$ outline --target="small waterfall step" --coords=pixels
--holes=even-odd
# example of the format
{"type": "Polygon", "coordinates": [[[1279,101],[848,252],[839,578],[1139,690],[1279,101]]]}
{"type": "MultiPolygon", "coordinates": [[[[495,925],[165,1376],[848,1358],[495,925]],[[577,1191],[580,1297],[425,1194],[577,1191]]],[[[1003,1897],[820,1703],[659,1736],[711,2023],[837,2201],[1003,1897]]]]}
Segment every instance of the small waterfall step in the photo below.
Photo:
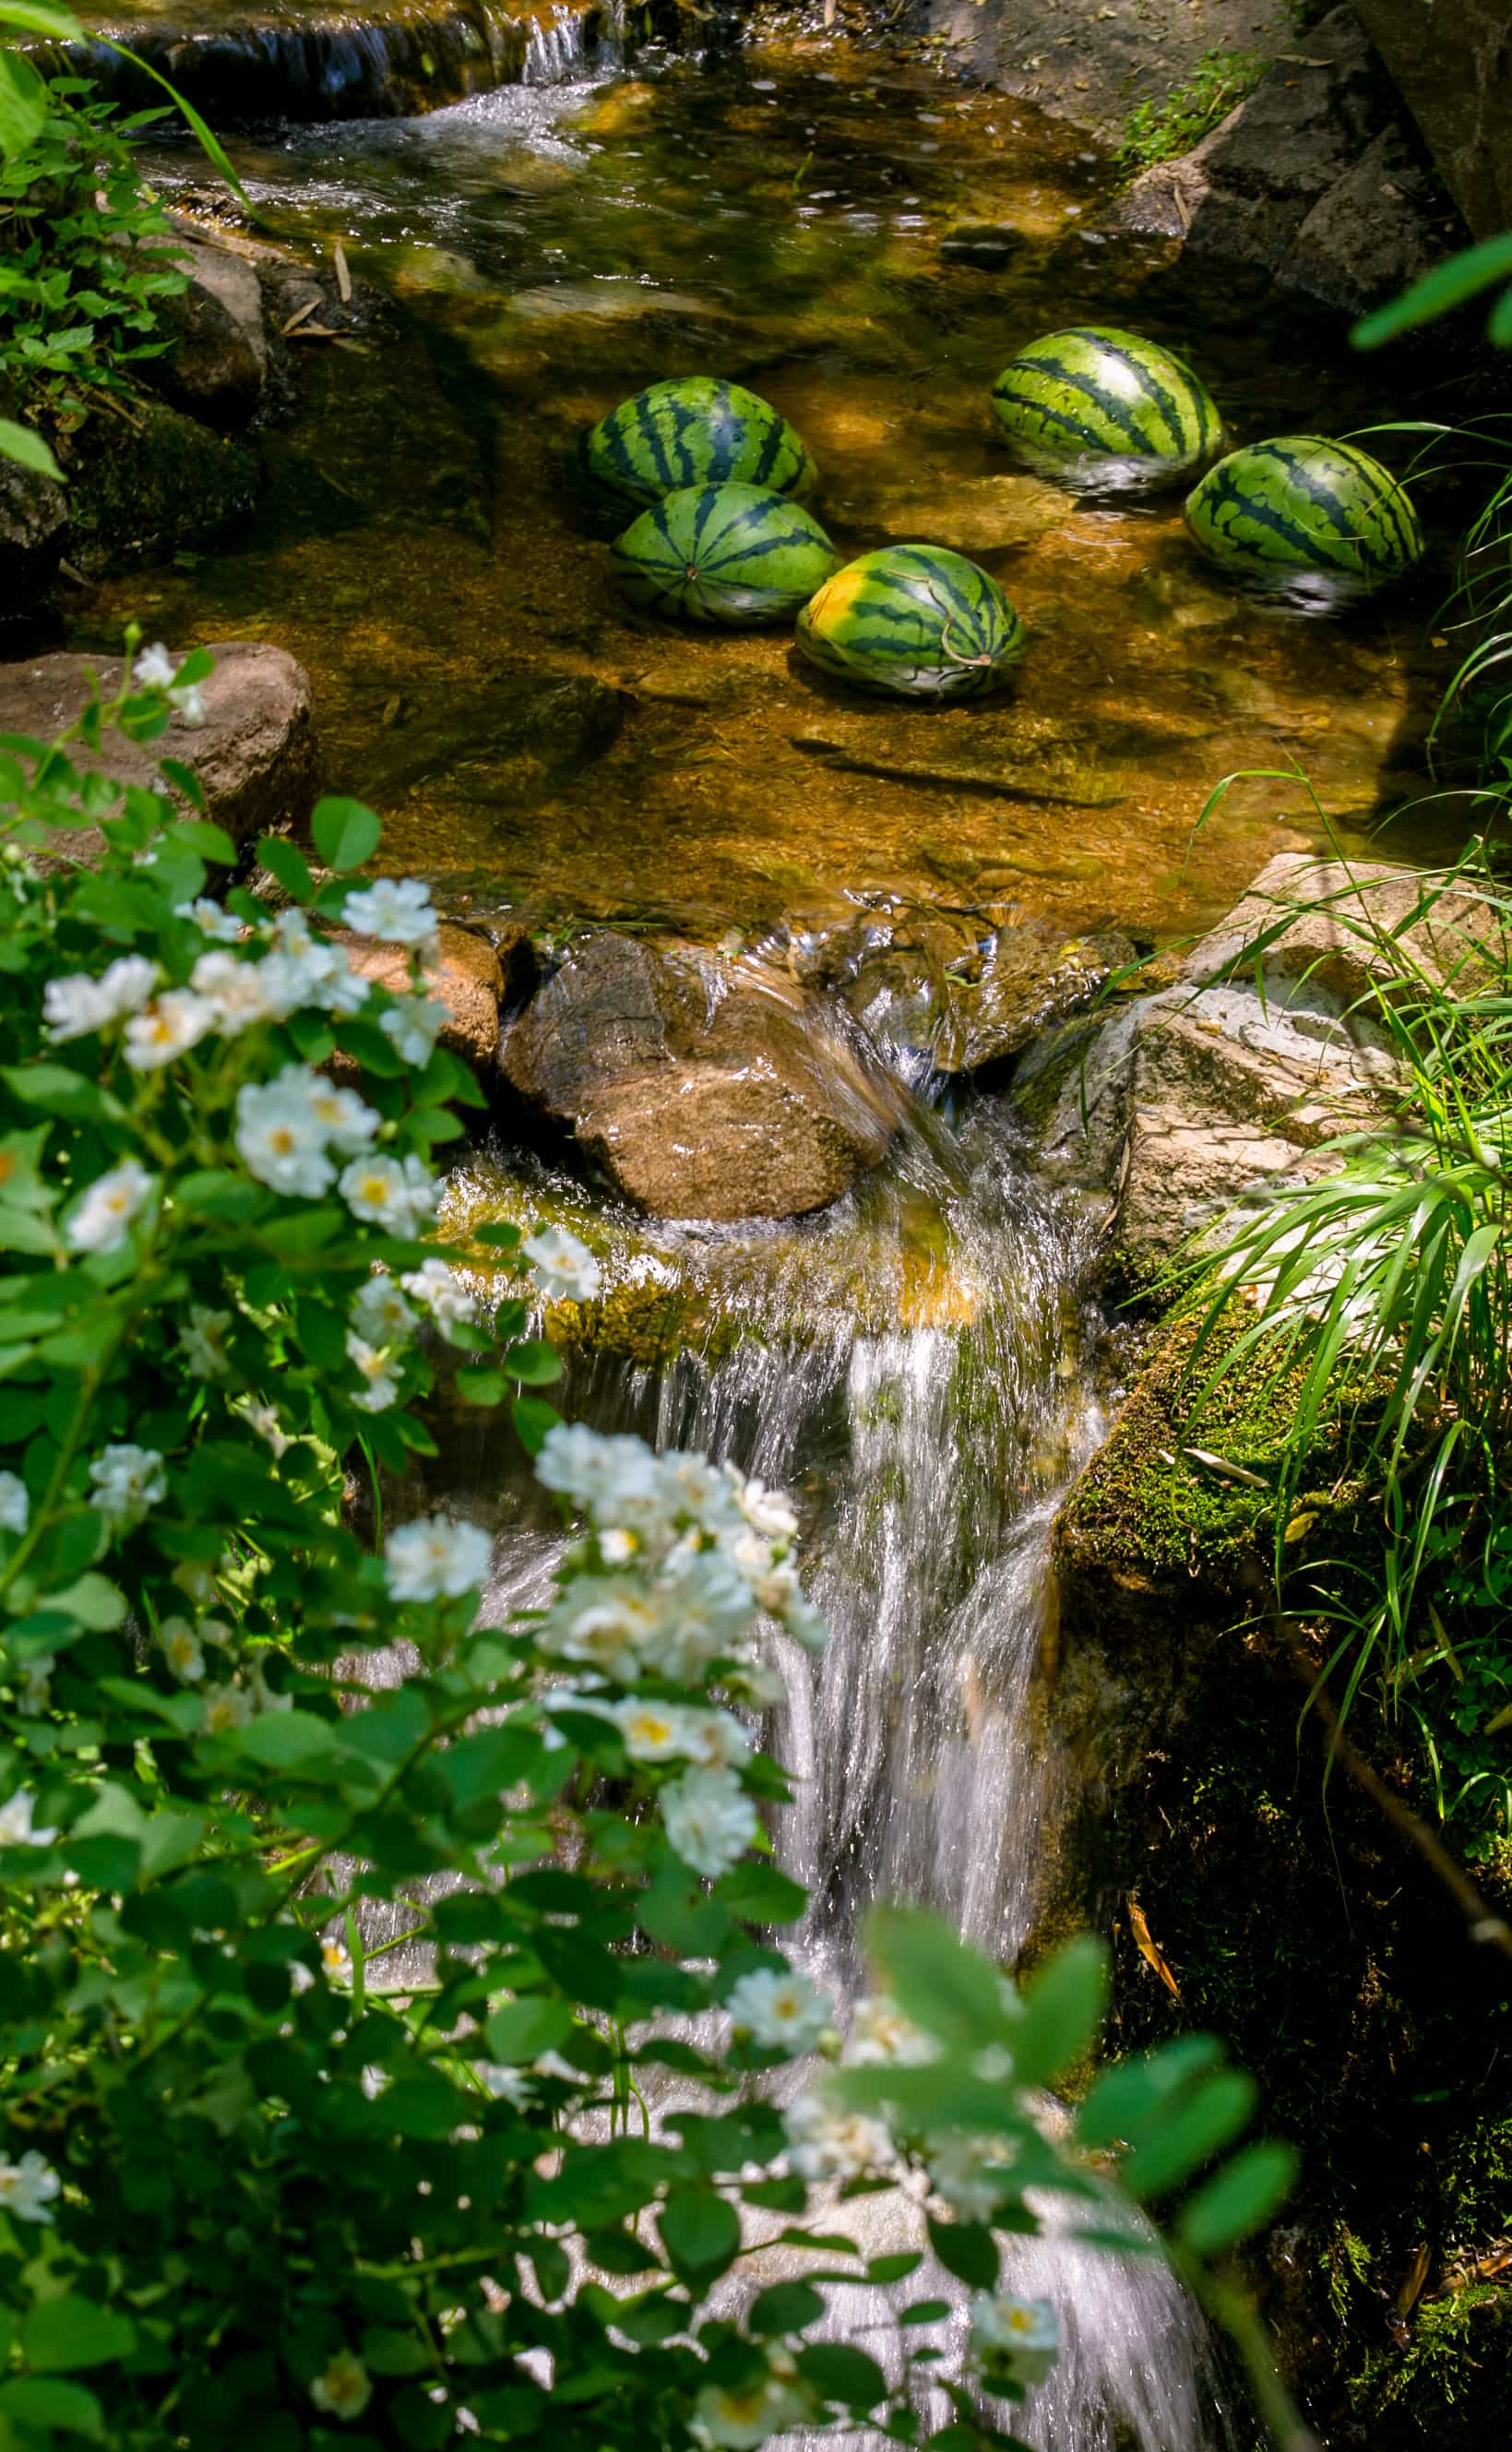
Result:
{"type": "Polygon", "coordinates": [[[282,120],[310,122],[416,115],[507,85],[553,83],[583,71],[603,40],[617,38],[617,7],[595,0],[378,0],[368,9],[215,0],[192,0],[144,19],[87,0],[80,12],[88,33],[84,45],[29,47],[39,67],[50,73],[88,73],[109,93],[131,108],[162,106],[163,91],[109,45],[133,52],[169,80],[221,133],[282,120]]]}

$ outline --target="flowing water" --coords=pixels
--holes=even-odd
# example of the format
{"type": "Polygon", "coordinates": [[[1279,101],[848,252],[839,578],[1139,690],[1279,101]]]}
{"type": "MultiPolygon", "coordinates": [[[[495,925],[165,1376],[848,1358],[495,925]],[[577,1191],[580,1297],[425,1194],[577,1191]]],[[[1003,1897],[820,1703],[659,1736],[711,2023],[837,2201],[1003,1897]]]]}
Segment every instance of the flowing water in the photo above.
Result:
{"type": "MultiPolygon", "coordinates": [[[[1195,564],[1172,500],[1087,504],[1010,468],[990,435],[985,395],[996,368],[1035,331],[1082,319],[1127,321],[1194,356],[1239,438],[1370,419],[1369,372],[1233,281],[1102,227],[1106,161],[1028,109],[803,32],[715,60],[588,55],[584,13],[561,9],[529,21],[516,84],[422,117],[290,129],[239,147],[240,168],[277,223],[335,241],[380,297],[350,347],[306,350],[300,420],[268,438],[271,486],[254,525],[217,559],[98,588],[79,614],[78,643],[102,646],[128,611],[168,639],[269,636],[310,666],[331,779],[384,811],[388,862],[432,873],[454,906],[561,923],[593,914],[721,943],[784,945],[876,907],[955,920],[970,934],[1025,913],[1160,939],[1214,919],[1272,852],[1319,840],[1319,800],[1357,844],[1410,773],[1437,663],[1415,601],[1385,600],[1327,623],[1247,595],[1195,564]],[[584,425],[647,380],[706,367],[752,383],[800,425],[825,471],[819,509],[845,550],[912,536],[971,551],[1000,577],[1031,623],[1031,651],[1012,698],[929,711],[850,700],[799,663],[783,637],[689,635],[627,612],[559,475],[562,451],[584,425]],[[1197,838],[1191,831],[1216,779],[1263,766],[1197,838]]],[[[790,1702],[773,1739],[801,1781],[778,1844],[813,1896],[799,1949],[844,1997],[860,1985],[858,1918],[878,1894],[927,1900],[1011,1963],[1049,1871],[1061,1778],[1043,1715],[1049,1531],[1059,1495],[1094,1442],[1117,1358],[1092,1295],[1084,1213],[1036,1181],[1002,1098],[916,1099],[905,1127],[884,1170],[830,1213],[795,1224],[698,1229],[636,1221],[518,1154],[468,1161],[452,1182],[449,1223],[549,1210],[595,1243],[610,1280],[598,1345],[575,1354],[564,1401],[580,1417],[726,1455],[802,1497],[814,1588],[834,1632],[823,1662],[788,1655],[790,1702]]],[[[1213,2452],[1231,2442],[1197,2321],[1163,2274],[1077,2249],[1050,2235],[1014,2247],[1014,2280],[1067,2308],[1066,2356],[1024,2426],[1050,2452],[1213,2452]]],[[[427,1492],[496,1524],[495,1612],[541,1598],[556,1553],[551,1520],[487,1424],[441,1410],[427,1492]]]]}

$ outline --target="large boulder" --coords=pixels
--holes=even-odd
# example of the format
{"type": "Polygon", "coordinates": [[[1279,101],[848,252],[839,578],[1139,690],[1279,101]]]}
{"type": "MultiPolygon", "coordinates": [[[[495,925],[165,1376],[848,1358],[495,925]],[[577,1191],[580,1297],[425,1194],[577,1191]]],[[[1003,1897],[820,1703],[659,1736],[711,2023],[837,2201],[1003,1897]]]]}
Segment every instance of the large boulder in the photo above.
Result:
{"type": "Polygon", "coordinates": [[[0,457],[0,619],[50,584],[64,548],[69,514],[64,490],[49,478],[8,458],[0,457]]]}
{"type": "MultiPolygon", "coordinates": [[[[206,722],[195,728],[176,714],[158,742],[139,746],[110,733],[97,753],[72,743],[68,754],[77,767],[159,789],[158,761],[168,756],[193,770],[205,797],[206,814],[241,844],[260,834],[296,829],[308,818],[319,783],[308,677],[290,655],[268,643],[231,641],[210,643],[215,666],[203,687],[206,722]]],[[[96,673],[108,697],[120,689],[122,661],[59,653],[0,667],[0,730],[50,742],[71,725],[90,695],[90,674],[96,673]]],[[[58,854],[89,860],[100,840],[91,828],[53,839],[58,854]]]]}
{"type": "Polygon", "coordinates": [[[1480,239],[1492,238],[1512,225],[1512,22],[1502,0],[1356,0],[1360,17],[1386,64],[1469,227],[1480,239]]]}
{"type": "Polygon", "coordinates": [[[261,465],[256,453],[242,441],[220,434],[164,402],[140,398],[111,412],[97,405],[56,447],[69,481],[69,558],[87,573],[169,560],[177,552],[211,544],[250,511],[261,484],[261,465]]]}
{"type": "Polygon", "coordinates": [[[901,1117],[898,1092],[858,1057],[843,1031],[789,979],[750,967],[740,973],[687,947],[662,949],[605,930],[585,935],[501,1040],[501,1064],[507,1082],[526,1103],[571,1129],[627,1197],[653,1214],[724,1220],[805,1214],[838,1197],[885,1150],[901,1117]]]}

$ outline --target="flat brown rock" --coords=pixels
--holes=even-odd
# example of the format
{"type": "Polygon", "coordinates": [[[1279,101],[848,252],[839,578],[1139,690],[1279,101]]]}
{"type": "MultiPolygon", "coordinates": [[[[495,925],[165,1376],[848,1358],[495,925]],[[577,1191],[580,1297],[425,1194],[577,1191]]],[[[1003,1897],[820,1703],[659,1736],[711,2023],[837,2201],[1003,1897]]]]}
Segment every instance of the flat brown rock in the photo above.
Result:
{"type": "MultiPolygon", "coordinates": [[[[124,783],[162,789],[157,762],[166,756],[192,769],[205,795],[206,814],[240,844],[262,833],[295,830],[307,820],[318,787],[318,769],[308,678],[292,657],[272,644],[235,641],[210,643],[216,665],[203,686],[206,722],[194,728],[176,714],[157,742],[139,746],[110,733],[98,753],[71,743],[68,754],[77,768],[106,773],[124,783]]],[[[59,653],[0,667],[0,730],[51,743],[73,723],[90,695],[90,674],[95,672],[108,698],[120,688],[122,661],[59,653]]],[[[100,842],[91,828],[55,838],[58,854],[88,860],[100,842]]]]}
{"type": "Polygon", "coordinates": [[[804,1214],[826,1206],[848,1189],[869,1156],[838,1117],[813,1097],[807,1086],[763,1057],[736,1070],[713,1062],[667,1065],[622,1079],[605,1092],[582,1120],[578,1137],[630,1199],[655,1216],[720,1220],[804,1214]]]}
{"type": "MultiPolygon", "coordinates": [[[[439,1043],[463,1058],[480,1075],[491,1074],[497,1054],[500,1004],[505,991],[505,972],[492,942],[479,931],[444,921],[439,928],[437,952],[424,963],[426,992],[448,1009],[450,1018],[440,1033],[439,1043]]],[[[332,940],[345,946],[351,970],[373,984],[394,993],[403,993],[410,985],[408,957],[406,950],[340,932],[332,940]]]]}

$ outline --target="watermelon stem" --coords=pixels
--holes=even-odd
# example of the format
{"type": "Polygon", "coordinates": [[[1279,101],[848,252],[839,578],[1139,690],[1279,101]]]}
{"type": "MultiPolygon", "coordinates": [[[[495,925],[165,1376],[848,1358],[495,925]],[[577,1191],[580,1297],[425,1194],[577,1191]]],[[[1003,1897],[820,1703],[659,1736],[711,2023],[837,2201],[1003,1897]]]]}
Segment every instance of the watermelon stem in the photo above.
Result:
{"type": "Polygon", "coordinates": [[[926,583],[926,592],[943,617],[943,625],[940,643],[941,652],[948,662],[964,666],[984,666],[991,662],[990,654],[961,655],[949,645],[949,633],[954,621],[953,611],[942,603],[932,586],[926,583]]]}

